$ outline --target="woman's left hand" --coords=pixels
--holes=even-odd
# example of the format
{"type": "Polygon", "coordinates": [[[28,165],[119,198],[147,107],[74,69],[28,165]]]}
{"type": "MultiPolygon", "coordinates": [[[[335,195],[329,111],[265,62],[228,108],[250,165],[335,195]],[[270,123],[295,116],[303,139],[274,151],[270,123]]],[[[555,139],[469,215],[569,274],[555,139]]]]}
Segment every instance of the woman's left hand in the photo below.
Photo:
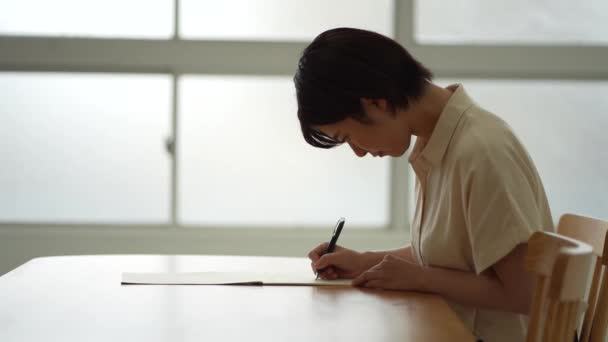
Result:
{"type": "Polygon", "coordinates": [[[353,280],[352,285],[370,288],[374,288],[392,290],[422,290],[422,273],[423,269],[420,265],[392,255],[386,255],[382,261],[353,280]]]}

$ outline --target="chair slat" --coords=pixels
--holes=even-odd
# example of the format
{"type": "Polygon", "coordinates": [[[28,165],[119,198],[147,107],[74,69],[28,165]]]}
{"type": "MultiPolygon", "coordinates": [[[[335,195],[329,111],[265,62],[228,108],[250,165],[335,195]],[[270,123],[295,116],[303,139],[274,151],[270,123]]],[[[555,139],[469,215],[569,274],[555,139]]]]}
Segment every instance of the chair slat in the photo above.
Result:
{"type": "Polygon", "coordinates": [[[589,296],[588,302],[589,304],[585,313],[584,317],[580,342],[588,342],[589,340],[592,323],[592,320],[595,315],[595,310],[597,302],[600,277],[602,267],[601,258],[597,257],[590,291],[589,296]]]}
{"type": "Polygon", "coordinates": [[[541,319],[543,309],[547,304],[545,300],[546,297],[544,293],[546,292],[547,284],[547,276],[539,276],[536,285],[531,308],[527,337],[526,342],[534,342],[539,340],[541,335],[542,324],[541,319]]]}
{"type": "Polygon", "coordinates": [[[558,233],[586,243],[592,246],[593,252],[597,257],[596,265],[593,273],[587,309],[583,317],[583,322],[581,332],[581,342],[605,342],[606,334],[606,327],[608,323],[608,313],[606,313],[608,304],[607,299],[600,300],[608,294],[602,297],[601,292],[608,292],[606,278],[601,276],[602,270],[608,263],[608,221],[598,219],[574,214],[565,214],[560,217],[557,229],[558,233]]]}
{"type": "Polygon", "coordinates": [[[608,325],[608,273],[604,266],[604,270],[602,278],[601,286],[595,311],[595,315],[593,321],[591,329],[590,340],[592,342],[604,342],[606,337],[606,329],[608,325]]]}
{"type": "MultiPolygon", "coordinates": [[[[592,246],[577,240],[550,232],[535,232],[528,242],[528,251],[525,264],[528,270],[536,274],[537,278],[537,285],[532,304],[530,322],[528,329],[527,342],[533,342],[545,341],[550,342],[571,342],[574,336],[581,317],[588,277],[591,273],[591,267],[594,256],[592,246]]],[[[593,326],[591,332],[593,335],[593,326]]]]}

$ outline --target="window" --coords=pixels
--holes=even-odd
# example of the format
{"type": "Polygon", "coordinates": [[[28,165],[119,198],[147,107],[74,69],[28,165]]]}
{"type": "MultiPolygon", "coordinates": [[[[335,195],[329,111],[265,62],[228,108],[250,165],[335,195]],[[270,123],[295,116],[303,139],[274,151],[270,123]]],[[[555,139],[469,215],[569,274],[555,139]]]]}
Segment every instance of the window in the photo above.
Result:
{"type": "Polygon", "coordinates": [[[185,0],[181,2],[180,13],[181,18],[180,27],[180,32],[184,38],[189,39],[263,40],[276,41],[310,41],[319,33],[330,28],[344,26],[358,27],[379,32],[389,36],[393,36],[393,0],[359,0],[355,2],[347,0],[292,0],[288,1],[276,0],[233,0],[217,1],[185,0]]]}
{"type": "Polygon", "coordinates": [[[322,226],[336,219],[336,215],[348,217],[349,227],[380,228],[389,224],[389,208],[390,164],[388,159],[357,158],[346,145],[322,152],[303,143],[299,131],[293,85],[291,77],[233,76],[188,76],[180,79],[180,127],[179,156],[180,174],[179,221],[189,225],[206,224],[240,226],[322,226]]]}
{"type": "Polygon", "coordinates": [[[320,1],[239,0],[221,1],[169,0],[79,1],[0,0],[0,148],[4,166],[0,172],[0,210],[0,222],[124,224],[196,228],[267,228],[298,228],[331,227],[338,216],[346,216],[358,228],[397,228],[404,233],[411,204],[408,157],[392,160],[357,159],[344,147],[322,152],[307,146],[298,134],[291,80],[300,52],[315,35],[329,27],[348,26],[371,29],[393,37],[433,71],[440,82],[461,81],[481,104],[505,117],[526,144],[544,180],[555,217],[567,210],[605,217],[606,166],[597,155],[607,142],[602,132],[607,104],[601,99],[608,81],[607,2],[599,0],[567,1],[404,0],[320,1]],[[543,128],[545,121],[558,115],[560,119],[543,128]]]}
{"type": "Polygon", "coordinates": [[[18,223],[163,225],[193,228],[330,228],[339,216],[346,216],[351,228],[380,229],[392,226],[394,199],[390,191],[394,187],[392,165],[389,160],[359,159],[345,146],[324,152],[305,144],[297,120],[292,79],[297,57],[308,41],[325,29],[338,26],[366,28],[394,37],[394,0],[320,1],[231,0],[226,2],[181,0],[82,2],[66,0],[50,3],[38,0],[0,1],[0,124],[0,149],[7,165],[0,173],[0,184],[5,190],[0,196],[0,222],[18,223]]]}
{"type": "Polygon", "coordinates": [[[536,45],[559,44],[606,45],[608,41],[608,6],[604,0],[581,0],[577,1],[561,0],[542,1],[518,0],[505,1],[495,0],[459,0],[447,1],[435,0],[416,1],[416,38],[423,43],[454,44],[515,44],[536,45]]]}
{"type": "Polygon", "coordinates": [[[163,152],[162,140],[170,134],[170,100],[171,80],[168,75],[104,74],[80,73],[24,73],[2,72],[0,76],[0,154],[3,160],[0,172],[0,220],[16,222],[87,222],[98,223],[125,222],[168,223],[170,216],[169,206],[170,160],[163,152]]]}
{"type": "Polygon", "coordinates": [[[172,0],[89,0],[85,1],[73,0],[55,0],[51,1],[41,0],[0,0],[0,34],[36,36],[61,36],[139,38],[170,38],[173,34],[173,18],[174,4],[172,0]]]}

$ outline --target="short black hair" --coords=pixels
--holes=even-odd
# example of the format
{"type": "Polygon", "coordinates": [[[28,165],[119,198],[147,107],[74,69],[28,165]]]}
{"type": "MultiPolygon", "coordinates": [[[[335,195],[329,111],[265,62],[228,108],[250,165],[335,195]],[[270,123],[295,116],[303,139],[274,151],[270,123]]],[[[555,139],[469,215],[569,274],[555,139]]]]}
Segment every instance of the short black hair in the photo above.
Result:
{"type": "Polygon", "coordinates": [[[368,122],[361,105],[360,98],[385,99],[392,108],[407,108],[409,103],[421,97],[427,84],[432,78],[432,73],[408,53],[405,48],[390,38],[374,32],[351,28],[336,28],[321,33],[305,48],[299,61],[294,79],[298,108],[297,113],[305,140],[312,146],[323,148],[331,148],[342,143],[313,128],[314,125],[323,125],[336,123],[350,117],[364,123],[368,122]]]}

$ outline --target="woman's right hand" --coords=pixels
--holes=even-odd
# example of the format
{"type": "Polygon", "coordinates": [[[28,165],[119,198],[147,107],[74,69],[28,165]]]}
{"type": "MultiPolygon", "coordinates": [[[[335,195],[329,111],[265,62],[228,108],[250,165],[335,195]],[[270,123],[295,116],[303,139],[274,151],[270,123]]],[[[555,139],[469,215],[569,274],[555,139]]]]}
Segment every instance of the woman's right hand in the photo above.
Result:
{"type": "Polygon", "coordinates": [[[328,243],[326,242],[319,245],[309,252],[308,256],[312,260],[311,265],[314,272],[319,271],[319,276],[324,279],[334,280],[339,278],[344,279],[351,279],[355,278],[368,269],[376,264],[378,260],[367,253],[361,253],[336,245],[332,253],[325,254],[328,243]]]}

